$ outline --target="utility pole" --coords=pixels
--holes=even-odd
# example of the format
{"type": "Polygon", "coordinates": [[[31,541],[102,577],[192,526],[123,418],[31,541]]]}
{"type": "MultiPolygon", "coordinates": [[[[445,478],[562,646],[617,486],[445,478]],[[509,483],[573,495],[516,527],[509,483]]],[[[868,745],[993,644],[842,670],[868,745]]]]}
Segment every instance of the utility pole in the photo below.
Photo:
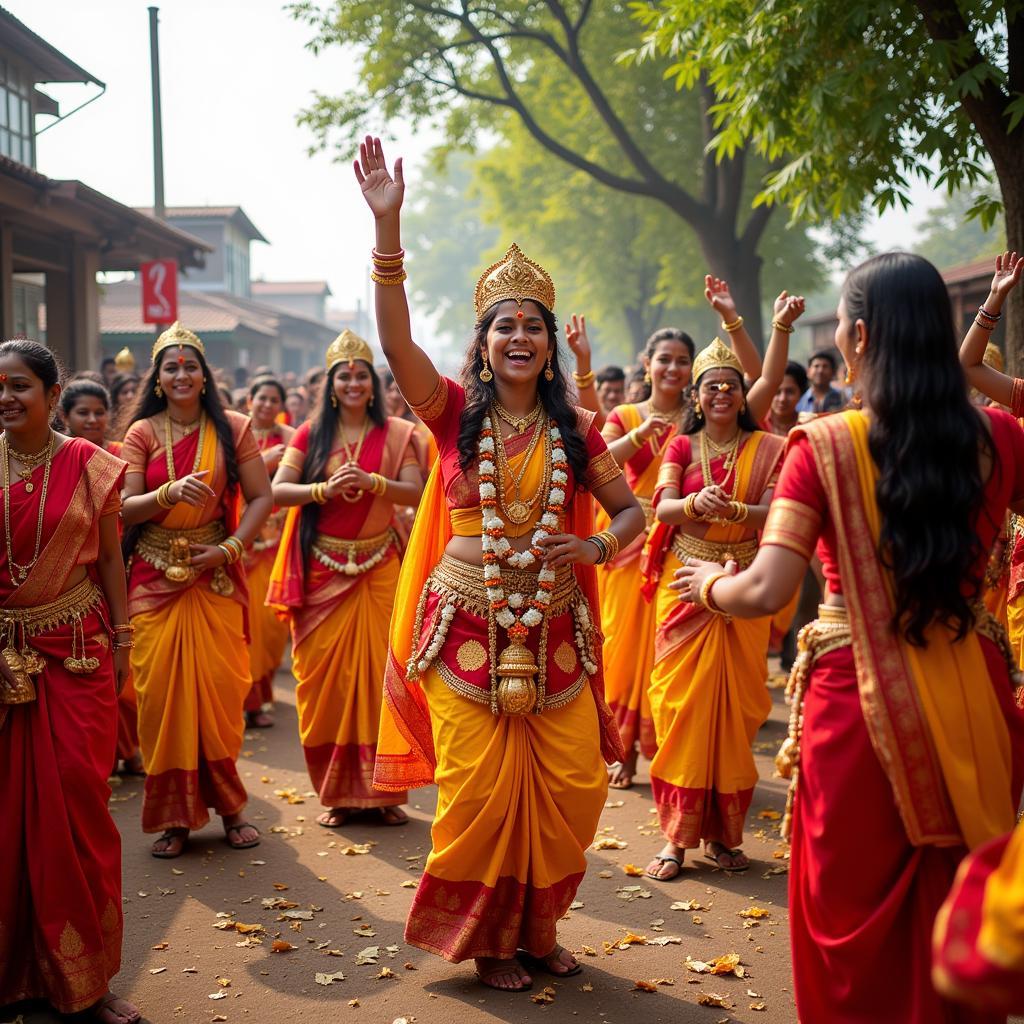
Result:
{"type": "Polygon", "coordinates": [[[165,219],[162,129],[161,97],[160,88],[158,23],[158,8],[153,6],[148,8],[149,14],[151,66],[153,138],[154,182],[154,216],[161,221],[165,219]]]}

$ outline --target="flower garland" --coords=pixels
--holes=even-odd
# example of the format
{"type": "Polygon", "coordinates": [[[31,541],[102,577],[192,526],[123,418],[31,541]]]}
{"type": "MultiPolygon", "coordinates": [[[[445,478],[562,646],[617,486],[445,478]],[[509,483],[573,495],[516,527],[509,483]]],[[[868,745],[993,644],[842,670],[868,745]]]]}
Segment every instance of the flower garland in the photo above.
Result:
{"type": "Polygon", "coordinates": [[[492,421],[489,415],[484,418],[478,445],[479,494],[482,511],[482,541],[484,577],[491,612],[496,622],[505,629],[513,642],[524,642],[529,629],[542,623],[557,579],[555,569],[545,565],[539,570],[537,591],[532,598],[516,592],[505,595],[500,566],[502,559],[513,569],[525,569],[543,558],[543,550],[537,545],[544,537],[555,534],[559,527],[559,516],[564,508],[569,469],[560,431],[554,420],[549,420],[545,449],[550,445],[552,469],[548,493],[544,498],[542,514],[528,550],[517,553],[505,536],[505,524],[498,514],[497,472],[495,462],[495,445],[492,421]]]}

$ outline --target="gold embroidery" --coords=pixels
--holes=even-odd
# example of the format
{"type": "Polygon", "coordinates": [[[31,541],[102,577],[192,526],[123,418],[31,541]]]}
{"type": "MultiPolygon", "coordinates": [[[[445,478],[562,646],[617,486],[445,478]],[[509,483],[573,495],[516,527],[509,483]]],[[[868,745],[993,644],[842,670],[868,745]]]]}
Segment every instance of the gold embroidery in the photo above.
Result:
{"type": "Polygon", "coordinates": [[[656,490],[659,490],[665,487],[671,487],[677,490],[681,490],[682,475],[683,467],[676,463],[663,461],[657,477],[656,490]]]}
{"type": "Polygon", "coordinates": [[[757,538],[741,541],[710,541],[679,532],[674,536],[671,547],[672,552],[683,564],[690,557],[722,564],[731,560],[736,561],[741,569],[747,568],[753,561],[758,549],[757,538]]]}
{"type": "Polygon", "coordinates": [[[105,935],[109,935],[119,929],[121,922],[121,918],[119,913],[112,900],[108,899],[105,909],[101,918],[101,927],[105,935]]]}
{"type": "Polygon", "coordinates": [[[762,545],[770,544],[787,548],[809,560],[813,555],[816,543],[821,531],[822,521],[820,514],[814,509],[796,500],[780,497],[776,497],[771,503],[761,540],[762,545]]]}
{"type": "Polygon", "coordinates": [[[467,672],[474,672],[481,668],[487,661],[487,651],[481,643],[471,639],[462,643],[457,650],[456,659],[460,669],[467,672]]]}
{"type": "Polygon", "coordinates": [[[69,921],[63,929],[59,942],[59,951],[61,956],[67,959],[73,959],[81,956],[85,948],[84,943],[79,933],[69,921]]]}
{"type": "Polygon", "coordinates": [[[304,466],[305,458],[305,454],[298,448],[294,446],[290,446],[285,452],[281,459],[280,466],[289,468],[301,472],[304,466]]]}
{"type": "Polygon", "coordinates": [[[563,640],[555,652],[553,657],[555,663],[560,670],[567,674],[571,672],[576,668],[578,661],[576,652],[568,642],[563,640]]]}
{"type": "Polygon", "coordinates": [[[448,400],[448,388],[446,378],[439,376],[436,387],[429,397],[422,403],[414,404],[410,403],[410,410],[422,420],[428,423],[438,419],[444,411],[448,400]]]}
{"type": "Polygon", "coordinates": [[[623,475],[623,471],[610,452],[606,449],[590,461],[586,473],[586,484],[591,489],[596,489],[623,475]]]}

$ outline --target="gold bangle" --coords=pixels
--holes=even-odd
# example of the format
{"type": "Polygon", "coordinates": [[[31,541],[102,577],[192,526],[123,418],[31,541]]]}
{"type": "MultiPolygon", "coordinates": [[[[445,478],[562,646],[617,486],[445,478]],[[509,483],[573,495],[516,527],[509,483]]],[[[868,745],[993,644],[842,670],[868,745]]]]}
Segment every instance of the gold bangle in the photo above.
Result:
{"type": "Polygon", "coordinates": [[[683,508],[683,512],[691,521],[698,522],[704,522],[708,521],[707,515],[696,511],[697,492],[693,492],[684,499],[683,508]]]}
{"type": "Polygon", "coordinates": [[[236,559],[241,558],[244,553],[244,543],[236,536],[232,535],[225,539],[222,544],[234,551],[236,555],[236,559]]]}
{"type": "Polygon", "coordinates": [[[975,325],[989,332],[993,332],[996,326],[996,323],[985,323],[977,316],[974,321],[975,325]]]}
{"type": "Polygon", "coordinates": [[[609,558],[609,551],[600,535],[592,535],[586,538],[586,541],[594,545],[598,550],[599,554],[595,565],[600,565],[606,563],[609,558]]]}
{"type": "Polygon", "coordinates": [[[634,428],[628,432],[627,436],[634,447],[638,449],[642,448],[645,442],[637,437],[639,428],[634,428]]]}
{"type": "Polygon", "coordinates": [[[383,496],[386,492],[388,480],[379,473],[370,473],[371,485],[369,489],[371,493],[377,496],[383,496]]]}
{"type": "Polygon", "coordinates": [[[216,546],[225,556],[225,565],[232,565],[236,559],[234,551],[223,543],[221,543],[216,546]]]}
{"type": "Polygon", "coordinates": [[[391,254],[381,253],[374,247],[371,251],[371,257],[375,262],[392,261],[402,262],[405,259],[406,253],[405,249],[401,249],[396,253],[391,254]]]}
{"type": "Polygon", "coordinates": [[[722,329],[728,333],[733,333],[739,330],[743,326],[744,320],[743,316],[738,316],[736,320],[731,323],[727,323],[723,320],[721,324],[722,329]]]}
{"type": "Polygon", "coordinates": [[[724,615],[725,614],[713,601],[711,590],[715,583],[722,578],[726,577],[728,574],[724,572],[711,573],[712,574],[706,578],[700,588],[698,596],[698,603],[714,614],[724,615]]]}
{"type": "Polygon", "coordinates": [[[396,275],[383,276],[375,272],[371,272],[370,277],[376,283],[382,286],[394,286],[401,285],[408,277],[407,273],[403,270],[400,274],[396,275]]]}
{"type": "Polygon", "coordinates": [[[748,518],[749,512],[749,505],[743,502],[737,501],[733,501],[729,503],[733,513],[727,522],[737,524],[742,523],[748,518]]]}
{"type": "Polygon", "coordinates": [[[773,320],[771,325],[774,329],[786,334],[790,335],[795,332],[795,328],[791,325],[786,325],[776,319],[773,320]]]}
{"type": "Polygon", "coordinates": [[[169,499],[169,491],[171,486],[171,482],[166,482],[159,487],[156,492],[156,501],[161,508],[169,510],[174,507],[174,503],[169,499]]]}
{"type": "Polygon", "coordinates": [[[112,651],[116,651],[124,649],[130,650],[135,648],[136,645],[134,640],[131,640],[119,642],[115,640],[115,641],[111,646],[112,651]]]}
{"type": "Polygon", "coordinates": [[[580,389],[584,389],[590,386],[596,380],[596,373],[592,370],[587,373],[582,375],[574,371],[572,375],[575,382],[580,389]]]}
{"type": "Polygon", "coordinates": [[[606,561],[614,559],[619,552],[620,546],[618,539],[610,530],[604,530],[595,535],[604,543],[608,550],[606,561]]]}
{"type": "Polygon", "coordinates": [[[326,484],[323,482],[315,482],[310,485],[310,496],[314,502],[321,505],[326,504],[327,500],[326,492],[326,484]]]}

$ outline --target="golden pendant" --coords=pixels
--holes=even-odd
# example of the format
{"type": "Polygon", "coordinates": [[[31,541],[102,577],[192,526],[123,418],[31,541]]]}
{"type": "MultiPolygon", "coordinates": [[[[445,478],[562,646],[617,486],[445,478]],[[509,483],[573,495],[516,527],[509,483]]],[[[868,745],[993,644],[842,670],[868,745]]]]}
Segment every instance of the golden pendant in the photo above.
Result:
{"type": "Polygon", "coordinates": [[[520,500],[516,500],[508,505],[505,510],[508,517],[511,522],[516,525],[521,525],[529,519],[530,512],[530,508],[528,504],[520,500]]]}
{"type": "Polygon", "coordinates": [[[790,779],[799,762],[799,744],[793,737],[787,737],[783,742],[774,760],[777,774],[784,779],[790,779]]]}
{"type": "Polygon", "coordinates": [[[234,593],[235,587],[222,565],[215,568],[210,585],[210,589],[215,593],[224,597],[229,597],[234,593]]]}
{"type": "Polygon", "coordinates": [[[68,671],[74,674],[88,674],[95,671],[99,666],[99,660],[94,657],[83,657],[81,658],[69,657],[64,659],[63,664],[68,671]]]}
{"type": "Polygon", "coordinates": [[[27,493],[32,493],[34,490],[34,484],[30,481],[26,481],[24,488],[27,493]]]}
{"type": "Polygon", "coordinates": [[[191,554],[189,542],[186,537],[175,537],[169,542],[167,556],[168,563],[164,571],[165,579],[175,583],[187,583],[193,578],[194,574],[190,564],[191,554]]]}
{"type": "Polygon", "coordinates": [[[38,675],[45,669],[45,661],[42,655],[31,647],[27,647],[21,651],[21,655],[25,663],[25,670],[31,675],[38,675]]]}
{"type": "Polygon", "coordinates": [[[520,642],[512,642],[501,654],[496,672],[498,679],[497,701],[500,712],[510,716],[522,716],[530,713],[536,705],[537,691],[535,679],[539,670],[530,651],[520,642]]]}
{"type": "Polygon", "coordinates": [[[15,648],[8,646],[0,653],[15,679],[14,685],[0,677],[0,704],[21,704],[28,703],[36,699],[36,690],[33,682],[25,668],[25,661],[15,648]]]}

